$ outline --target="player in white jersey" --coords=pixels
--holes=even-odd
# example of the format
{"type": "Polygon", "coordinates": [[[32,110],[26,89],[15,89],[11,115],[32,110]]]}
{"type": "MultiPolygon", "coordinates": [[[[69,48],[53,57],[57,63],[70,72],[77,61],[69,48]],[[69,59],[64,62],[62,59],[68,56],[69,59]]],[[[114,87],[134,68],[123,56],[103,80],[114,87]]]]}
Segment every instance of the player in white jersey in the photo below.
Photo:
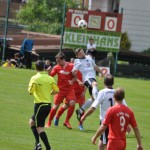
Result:
{"type": "Polygon", "coordinates": [[[81,72],[82,76],[83,84],[89,89],[89,93],[90,93],[92,99],[87,100],[83,106],[78,110],[76,110],[78,120],[80,120],[82,115],[83,114],[85,109],[90,107],[93,102],[94,99],[96,99],[98,92],[98,88],[96,79],[96,75],[95,71],[96,71],[101,74],[101,77],[103,77],[103,74],[100,69],[91,58],[87,57],[86,56],[83,50],[84,49],[77,49],[76,48],[75,53],[77,57],[77,59],[75,59],[74,63],[74,67],[72,71],[72,72],[75,77],[78,70],[81,72]]]}
{"type": "MultiPolygon", "coordinates": [[[[105,117],[106,113],[106,112],[108,109],[110,107],[114,105],[114,94],[115,90],[113,88],[114,81],[114,77],[110,74],[109,74],[104,77],[104,84],[105,88],[100,91],[99,92],[97,97],[94,101],[91,106],[85,114],[81,117],[81,121],[83,122],[86,118],[88,116],[92,114],[99,105],[100,107],[100,123],[102,123],[105,117]]],[[[105,146],[106,145],[108,140],[107,136],[108,136],[109,129],[107,128],[100,138],[98,148],[98,150],[104,150],[105,146]]],[[[124,99],[123,101],[124,105],[127,105],[124,99]]]]}
{"type": "MultiPolygon", "coordinates": [[[[114,100],[113,101],[113,96],[115,91],[112,86],[113,86],[114,82],[114,78],[113,76],[109,74],[104,77],[104,84],[105,88],[103,90],[99,91],[97,98],[95,99],[91,106],[85,114],[81,117],[81,121],[83,122],[86,118],[88,116],[92,114],[99,105],[100,107],[100,122],[101,124],[105,116],[106,112],[109,107],[113,106],[114,100]]],[[[108,127],[106,130],[100,138],[98,146],[98,150],[104,150],[106,143],[107,145],[108,138],[107,140],[108,132],[109,132],[108,127]]]]}

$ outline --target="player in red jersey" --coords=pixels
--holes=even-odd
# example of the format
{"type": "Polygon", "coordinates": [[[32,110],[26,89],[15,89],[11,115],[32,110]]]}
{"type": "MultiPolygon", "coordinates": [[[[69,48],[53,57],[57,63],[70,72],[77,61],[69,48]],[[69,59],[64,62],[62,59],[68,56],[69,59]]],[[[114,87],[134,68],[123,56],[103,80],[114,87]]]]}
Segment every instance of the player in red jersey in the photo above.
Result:
{"type": "Polygon", "coordinates": [[[122,100],[124,99],[125,93],[123,89],[121,88],[117,88],[114,94],[115,104],[113,107],[109,108],[107,112],[104,120],[102,124],[98,129],[96,133],[92,138],[92,143],[95,144],[96,144],[96,140],[106,129],[109,125],[109,132],[108,139],[107,150],[125,150],[126,148],[126,136],[127,126],[130,124],[132,127],[134,131],[137,141],[137,150],[143,150],[140,133],[135,119],[133,111],[126,106],[122,104],[122,100]]]}
{"type": "MultiPolygon", "coordinates": [[[[82,75],[78,70],[77,75],[77,77],[76,81],[73,82],[73,85],[76,98],[76,103],[80,104],[79,105],[79,108],[81,108],[85,101],[85,95],[86,89],[82,82],[82,75]]],[[[81,131],[84,130],[83,127],[82,123],[83,122],[79,121],[79,126],[78,126],[81,131]]],[[[70,63],[74,64],[72,63],[74,63],[74,58],[71,58],[70,63]]],[[[56,118],[59,118],[57,116],[56,114],[56,118]]],[[[61,108],[57,111],[59,112],[59,111],[61,108]]],[[[57,121],[56,124],[57,126],[57,121]]],[[[68,110],[69,112],[69,109],[68,110]]]]}
{"type": "Polygon", "coordinates": [[[52,121],[60,105],[63,101],[65,99],[66,99],[65,104],[61,106],[61,107],[58,112],[55,118],[54,123],[55,126],[58,126],[59,118],[67,108],[68,110],[65,122],[64,121],[64,126],[65,126],[70,129],[72,128],[69,122],[70,119],[73,114],[75,106],[75,96],[73,84],[74,79],[72,73],[73,64],[68,62],[66,62],[64,53],[60,52],[55,56],[57,64],[53,69],[49,68],[49,75],[54,76],[57,74],[58,78],[58,80],[57,84],[59,88],[59,92],[54,98],[54,104],[50,112],[49,119],[47,124],[46,127],[50,127],[52,121]]]}
{"type": "MultiPolygon", "coordinates": [[[[79,108],[81,108],[85,102],[85,96],[86,88],[83,83],[82,80],[82,75],[80,71],[77,71],[77,75],[76,73],[77,77],[77,80],[73,82],[75,83],[73,83],[76,99],[76,103],[80,104],[79,105],[79,108]]],[[[78,127],[81,131],[84,130],[83,126],[83,122],[81,121],[79,121],[79,126],[78,127]]],[[[74,63],[74,60],[76,59],[72,58],[70,60],[71,63],[74,63]]],[[[83,112],[82,116],[84,114],[83,112]]]]}
{"type": "MultiPolygon", "coordinates": [[[[76,80],[73,84],[76,98],[76,103],[80,104],[79,105],[79,108],[81,108],[85,102],[85,96],[86,88],[81,81],[82,81],[82,74],[78,71],[76,75],[77,75],[77,82],[76,80]]],[[[79,122],[79,126],[78,126],[81,131],[84,130],[83,125],[83,124],[80,120],[79,122]]]]}

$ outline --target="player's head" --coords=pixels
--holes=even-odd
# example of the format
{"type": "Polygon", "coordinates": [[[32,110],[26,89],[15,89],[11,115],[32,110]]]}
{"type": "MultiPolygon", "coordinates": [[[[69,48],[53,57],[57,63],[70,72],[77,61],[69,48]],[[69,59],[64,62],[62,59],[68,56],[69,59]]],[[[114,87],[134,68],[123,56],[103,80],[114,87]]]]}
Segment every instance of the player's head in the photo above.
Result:
{"type": "Polygon", "coordinates": [[[46,60],[45,63],[45,65],[49,66],[51,62],[50,60],[46,60]]]}
{"type": "Polygon", "coordinates": [[[38,60],[35,64],[37,72],[38,71],[43,71],[45,67],[45,65],[43,61],[42,60],[38,60]]]}
{"type": "Polygon", "coordinates": [[[15,53],[14,56],[15,59],[18,59],[20,57],[20,53],[15,53]]]}
{"type": "Polygon", "coordinates": [[[63,66],[65,63],[66,56],[65,55],[63,52],[59,52],[55,57],[57,64],[60,64],[58,65],[63,66]]]}
{"type": "Polygon", "coordinates": [[[76,57],[79,58],[84,58],[85,57],[85,53],[84,53],[83,49],[78,48],[78,49],[75,50],[76,57]]]}
{"type": "Polygon", "coordinates": [[[112,87],[114,83],[114,79],[113,75],[109,74],[107,74],[104,78],[104,85],[108,87],[112,87]]]}
{"type": "Polygon", "coordinates": [[[94,42],[94,40],[91,36],[89,39],[90,44],[93,44],[94,42]]]}
{"type": "Polygon", "coordinates": [[[125,96],[125,92],[124,89],[119,87],[119,88],[116,89],[114,95],[115,102],[116,101],[122,101],[123,100],[125,96]]]}

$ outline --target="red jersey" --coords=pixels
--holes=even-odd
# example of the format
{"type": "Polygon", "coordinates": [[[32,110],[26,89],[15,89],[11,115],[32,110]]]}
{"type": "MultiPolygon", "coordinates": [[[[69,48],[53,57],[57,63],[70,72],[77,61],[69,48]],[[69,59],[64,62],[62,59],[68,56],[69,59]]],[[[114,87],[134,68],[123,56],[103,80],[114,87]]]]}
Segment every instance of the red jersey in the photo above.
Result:
{"type": "Polygon", "coordinates": [[[69,80],[72,80],[73,78],[72,72],[73,66],[73,64],[72,63],[68,63],[67,61],[66,66],[63,67],[59,65],[56,65],[52,70],[50,75],[53,76],[55,76],[57,73],[58,79],[57,84],[59,88],[59,89],[64,91],[73,89],[73,85],[71,85],[69,84],[69,80]]]}
{"type": "MultiPolygon", "coordinates": [[[[78,91],[82,93],[84,90],[84,86],[80,86],[76,80],[73,84],[75,92],[76,91],[78,91]]],[[[82,81],[82,75],[78,70],[77,74],[77,78],[81,81],[82,81]]]]}
{"type": "Polygon", "coordinates": [[[109,126],[109,132],[108,139],[117,140],[122,140],[126,141],[126,135],[125,137],[126,133],[127,127],[130,123],[133,128],[137,126],[137,125],[134,115],[133,111],[126,106],[122,104],[118,104],[108,109],[108,111],[106,113],[105,120],[104,118],[103,124],[109,126]]]}

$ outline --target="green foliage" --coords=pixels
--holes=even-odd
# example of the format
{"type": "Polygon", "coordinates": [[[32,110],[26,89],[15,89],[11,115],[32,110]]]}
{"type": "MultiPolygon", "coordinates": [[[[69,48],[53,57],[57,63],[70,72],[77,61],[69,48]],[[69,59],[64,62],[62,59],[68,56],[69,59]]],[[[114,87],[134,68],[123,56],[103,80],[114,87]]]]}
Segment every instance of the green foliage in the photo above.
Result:
{"type": "Polygon", "coordinates": [[[141,53],[145,54],[149,54],[150,56],[150,48],[148,48],[148,49],[141,52],[141,53]]]}
{"type": "Polygon", "coordinates": [[[131,42],[128,36],[127,32],[125,32],[121,34],[121,38],[120,49],[122,50],[126,50],[126,51],[130,50],[131,46],[131,42]]]}
{"type": "Polygon", "coordinates": [[[27,25],[27,30],[39,32],[49,33],[54,34],[60,34],[61,30],[62,16],[63,18],[64,9],[64,5],[66,1],[68,7],[75,7],[75,5],[72,1],[66,0],[56,0],[58,1],[52,0],[29,0],[28,3],[21,8],[17,15],[18,22],[22,24],[27,25]]]}
{"type": "Polygon", "coordinates": [[[48,33],[55,34],[59,34],[60,32],[61,24],[59,23],[55,23],[55,22],[51,24],[48,22],[41,22],[40,20],[36,20],[34,23],[30,24],[31,25],[27,28],[29,31],[38,32],[48,33]]]}

